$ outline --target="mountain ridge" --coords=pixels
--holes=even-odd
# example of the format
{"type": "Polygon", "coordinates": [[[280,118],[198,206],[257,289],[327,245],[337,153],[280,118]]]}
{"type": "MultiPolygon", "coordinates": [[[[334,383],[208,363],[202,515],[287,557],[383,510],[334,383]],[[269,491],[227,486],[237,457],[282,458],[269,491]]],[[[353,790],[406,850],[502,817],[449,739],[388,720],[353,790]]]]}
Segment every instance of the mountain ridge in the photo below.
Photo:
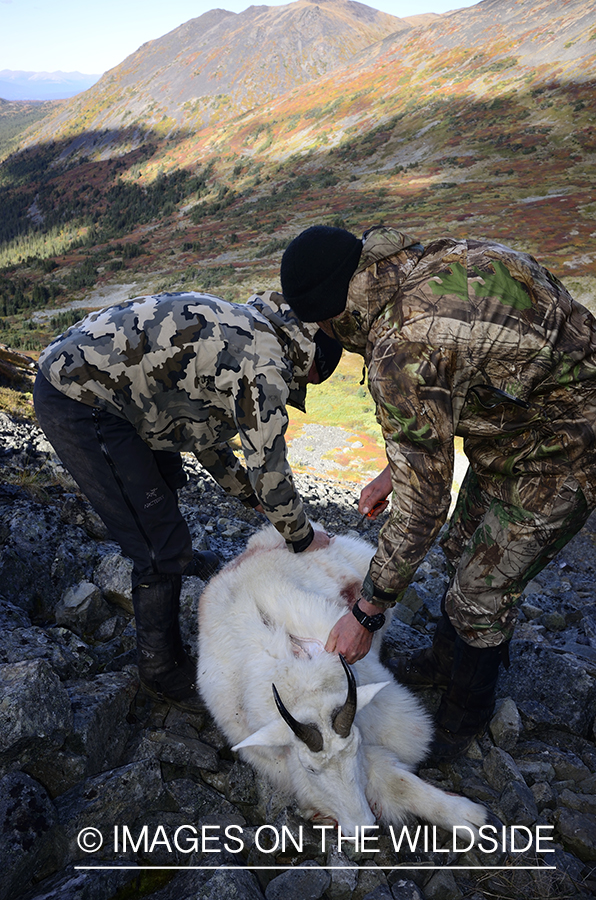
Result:
{"type": "Polygon", "coordinates": [[[280,253],[298,230],[316,223],[338,225],[359,233],[376,222],[395,224],[427,241],[442,234],[501,241],[538,256],[588,307],[596,294],[596,21],[594,0],[523,0],[483,0],[480,4],[397,34],[393,32],[324,74],[244,109],[212,106],[209,122],[190,111],[182,126],[159,109],[138,120],[132,113],[111,129],[92,117],[101,107],[73,105],[85,112],[52,130],[67,104],[29,132],[26,141],[0,165],[0,303],[0,339],[11,345],[40,347],[47,335],[27,313],[36,308],[67,312],[70,301],[104,303],[159,290],[199,289],[240,301],[262,287],[277,287],[280,253]]]}
{"type": "Polygon", "coordinates": [[[127,118],[146,126],[166,118],[172,120],[172,127],[182,127],[189,121],[204,124],[221,117],[222,111],[241,112],[282,94],[294,87],[335,69],[365,47],[396,30],[411,30],[411,26],[399,19],[352,0],[298,0],[281,7],[253,6],[238,14],[222,10],[212,10],[145,44],[102,77],[92,90],[68,103],[40,134],[41,138],[67,130],[73,118],[84,117],[92,129],[127,127],[127,118]],[[263,44],[269,48],[263,58],[254,50],[263,44]]]}

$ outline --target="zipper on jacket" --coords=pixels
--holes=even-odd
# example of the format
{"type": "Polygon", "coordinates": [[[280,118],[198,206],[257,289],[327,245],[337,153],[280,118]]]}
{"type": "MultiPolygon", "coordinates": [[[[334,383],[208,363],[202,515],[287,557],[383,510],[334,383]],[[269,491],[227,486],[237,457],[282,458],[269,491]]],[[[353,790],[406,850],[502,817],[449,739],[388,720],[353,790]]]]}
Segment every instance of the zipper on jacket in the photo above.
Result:
{"type": "Polygon", "coordinates": [[[511,403],[523,409],[529,409],[530,405],[525,401],[518,398],[490,384],[474,386],[470,389],[469,393],[473,394],[484,409],[490,410],[503,403],[511,403]],[[494,395],[494,402],[484,402],[480,395],[480,388],[488,391],[494,395]]]}

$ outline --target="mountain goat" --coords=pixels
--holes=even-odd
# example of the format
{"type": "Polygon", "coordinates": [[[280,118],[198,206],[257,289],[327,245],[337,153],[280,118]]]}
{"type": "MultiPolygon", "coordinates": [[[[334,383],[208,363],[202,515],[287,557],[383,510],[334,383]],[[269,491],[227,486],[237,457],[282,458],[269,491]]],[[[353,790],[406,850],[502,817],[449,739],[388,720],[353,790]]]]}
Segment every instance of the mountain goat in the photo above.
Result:
{"type": "Polygon", "coordinates": [[[200,600],[198,685],[214,719],[236,750],[277,788],[296,798],[302,815],[336,820],[344,834],[354,834],[355,826],[372,825],[377,819],[387,824],[399,824],[408,812],[448,829],[456,825],[480,826],[486,819],[486,809],[468,800],[446,793],[422,781],[409,770],[426,756],[433,729],[428,716],[408,689],[397,684],[379,660],[380,632],[375,635],[371,651],[351,669],[342,658],[323,651],[331,627],[355,601],[374,549],[361,539],[337,535],[326,549],[292,555],[273,526],[268,526],[251,538],[245,552],[224,567],[208,584],[200,600]]]}

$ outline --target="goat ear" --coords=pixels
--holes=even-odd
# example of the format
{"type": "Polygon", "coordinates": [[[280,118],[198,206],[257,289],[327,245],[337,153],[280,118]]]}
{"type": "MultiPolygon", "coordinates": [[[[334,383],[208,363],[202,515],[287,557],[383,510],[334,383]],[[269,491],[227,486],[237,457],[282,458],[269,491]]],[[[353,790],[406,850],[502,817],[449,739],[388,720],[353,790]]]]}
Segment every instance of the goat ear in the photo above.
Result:
{"type": "Polygon", "coordinates": [[[380,690],[391,683],[389,680],[384,682],[374,683],[358,686],[357,691],[357,703],[358,709],[365,707],[376,695],[380,690]]]}
{"type": "Polygon", "coordinates": [[[261,728],[231,748],[234,751],[245,747],[256,746],[285,746],[288,742],[288,727],[281,718],[278,720],[274,720],[261,728]]]}

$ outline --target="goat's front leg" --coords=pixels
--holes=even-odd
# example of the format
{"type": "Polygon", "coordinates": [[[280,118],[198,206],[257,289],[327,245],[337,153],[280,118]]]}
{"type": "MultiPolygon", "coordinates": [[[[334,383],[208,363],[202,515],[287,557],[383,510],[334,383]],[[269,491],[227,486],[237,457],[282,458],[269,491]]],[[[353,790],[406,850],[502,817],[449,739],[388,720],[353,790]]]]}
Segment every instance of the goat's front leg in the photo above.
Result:
{"type": "Polygon", "coordinates": [[[402,766],[394,754],[385,748],[377,746],[365,746],[365,751],[368,765],[367,796],[371,808],[377,817],[387,824],[400,824],[409,813],[449,830],[455,826],[468,826],[476,833],[477,828],[486,822],[488,814],[486,808],[464,797],[448,793],[424,781],[402,766]]]}

